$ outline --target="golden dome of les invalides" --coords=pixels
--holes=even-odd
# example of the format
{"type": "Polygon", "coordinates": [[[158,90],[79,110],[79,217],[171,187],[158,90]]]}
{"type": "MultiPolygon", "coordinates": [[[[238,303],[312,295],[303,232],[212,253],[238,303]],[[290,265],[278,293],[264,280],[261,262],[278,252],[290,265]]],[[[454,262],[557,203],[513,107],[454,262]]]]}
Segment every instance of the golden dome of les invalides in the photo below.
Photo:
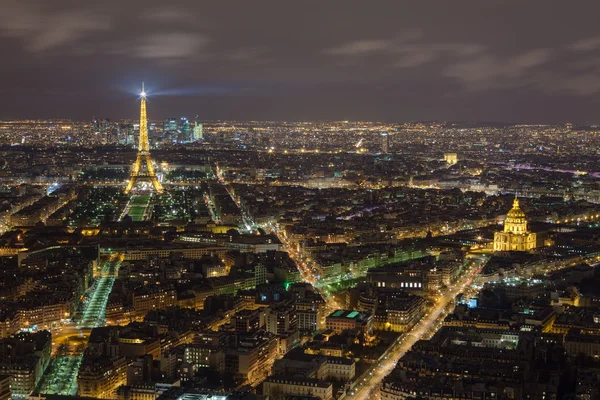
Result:
{"type": "Polygon", "coordinates": [[[518,198],[516,196],[513,203],[513,208],[508,212],[504,224],[504,228],[502,232],[496,232],[494,236],[494,251],[528,251],[534,249],[536,246],[536,234],[532,233],[527,230],[527,224],[526,215],[520,207],[518,198]]]}

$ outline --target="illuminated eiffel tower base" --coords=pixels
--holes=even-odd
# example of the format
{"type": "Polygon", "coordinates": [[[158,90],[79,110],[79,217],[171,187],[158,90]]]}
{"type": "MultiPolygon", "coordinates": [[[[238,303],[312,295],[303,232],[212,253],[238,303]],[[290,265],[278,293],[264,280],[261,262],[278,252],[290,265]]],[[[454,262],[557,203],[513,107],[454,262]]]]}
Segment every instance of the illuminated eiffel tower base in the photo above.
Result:
{"type": "Polygon", "coordinates": [[[147,125],[146,102],[146,94],[144,90],[144,86],[142,83],[140,118],[140,135],[136,160],[132,167],[128,184],[125,190],[126,195],[140,182],[149,182],[157,193],[161,194],[164,190],[162,185],[158,179],[150,156],[147,125]]]}
{"type": "Polygon", "coordinates": [[[158,179],[155,172],[149,152],[138,152],[136,160],[132,167],[129,181],[124,193],[128,194],[137,184],[144,182],[149,182],[157,193],[162,193],[164,190],[162,185],[158,179]]]}

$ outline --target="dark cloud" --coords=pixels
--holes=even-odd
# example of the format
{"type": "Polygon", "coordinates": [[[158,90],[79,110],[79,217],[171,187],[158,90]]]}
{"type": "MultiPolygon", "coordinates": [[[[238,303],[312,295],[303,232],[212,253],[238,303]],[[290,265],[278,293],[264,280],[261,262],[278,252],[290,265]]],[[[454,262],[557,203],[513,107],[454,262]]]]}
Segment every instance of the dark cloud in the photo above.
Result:
{"type": "Polygon", "coordinates": [[[159,95],[152,99],[151,115],[158,118],[198,113],[206,119],[359,119],[363,120],[478,119],[543,122],[567,121],[600,122],[600,38],[595,17],[600,14],[600,3],[593,1],[566,2],[559,0],[463,0],[459,1],[349,0],[307,0],[292,2],[272,0],[200,2],[193,0],[107,0],[100,2],[65,0],[0,0],[0,48],[4,57],[0,65],[0,118],[39,117],[63,117],[88,118],[94,114],[114,118],[135,117],[135,89],[143,79],[159,95]]]}

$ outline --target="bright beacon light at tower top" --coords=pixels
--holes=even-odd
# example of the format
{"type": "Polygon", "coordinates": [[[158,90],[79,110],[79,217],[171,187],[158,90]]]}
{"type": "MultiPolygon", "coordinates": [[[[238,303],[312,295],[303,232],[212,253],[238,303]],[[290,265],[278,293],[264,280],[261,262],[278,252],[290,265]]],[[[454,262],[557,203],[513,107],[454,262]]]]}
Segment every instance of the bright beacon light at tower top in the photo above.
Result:
{"type": "Polygon", "coordinates": [[[144,83],[142,83],[142,90],[140,94],[141,97],[146,97],[146,93],[144,89],[144,83]]]}

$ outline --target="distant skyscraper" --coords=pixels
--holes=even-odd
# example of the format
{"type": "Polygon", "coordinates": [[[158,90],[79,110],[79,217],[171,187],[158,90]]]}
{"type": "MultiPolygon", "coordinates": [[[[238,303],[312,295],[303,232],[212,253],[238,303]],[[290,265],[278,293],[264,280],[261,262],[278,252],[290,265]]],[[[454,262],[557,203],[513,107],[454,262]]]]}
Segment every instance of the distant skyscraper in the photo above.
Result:
{"type": "Polygon", "coordinates": [[[381,153],[383,153],[385,154],[389,152],[389,134],[384,132],[385,133],[381,133],[381,137],[382,141],[381,146],[381,153]]]}
{"type": "Polygon", "coordinates": [[[137,147],[139,143],[139,132],[140,124],[135,122],[132,126],[132,136],[129,138],[132,140],[128,140],[128,145],[133,145],[131,146],[137,147]]]}
{"type": "Polygon", "coordinates": [[[122,144],[124,144],[128,146],[134,146],[134,148],[136,143],[135,136],[135,130],[133,124],[124,124],[120,126],[120,137],[122,141],[122,144]]]}
{"type": "Polygon", "coordinates": [[[96,119],[94,116],[92,123],[92,130],[96,133],[104,133],[108,130],[110,129],[110,120],[108,119],[96,119]]]}
{"type": "Polygon", "coordinates": [[[188,119],[184,117],[182,117],[179,121],[179,123],[178,130],[180,134],[178,140],[178,141],[183,143],[191,141],[191,125],[188,119]]]}
{"type": "Polygon", "coordinates": [[[177,119],[173,118],[169,118],[163,122],[163,140],[170,141],[176,141],[177,139],[177,119]]]}
{"type": "Polygon", "coordinates": [[[164,122],[163,127],[163,132],[166,136],[167,133],[173,133],[177,131],[177,120],[174,118],[169,118],[164,122]]]}
{"type": "Polygon", "coordinates": [[[199,140],[203,138],[203,126],[202,122],[196,121],[195,124],[193,131],[193,140],[195,141],[199,140]]]}
{"type": "Polygon", "coordinates": [[[94,118],[91,125],[92,132],[98,135],[99,139],[103,140],[103,144],[112,144],[116,143],[117,139],[116,137],[117,135],[116,127],[112,126],[109,119],[98,119],[94,118]]]}

